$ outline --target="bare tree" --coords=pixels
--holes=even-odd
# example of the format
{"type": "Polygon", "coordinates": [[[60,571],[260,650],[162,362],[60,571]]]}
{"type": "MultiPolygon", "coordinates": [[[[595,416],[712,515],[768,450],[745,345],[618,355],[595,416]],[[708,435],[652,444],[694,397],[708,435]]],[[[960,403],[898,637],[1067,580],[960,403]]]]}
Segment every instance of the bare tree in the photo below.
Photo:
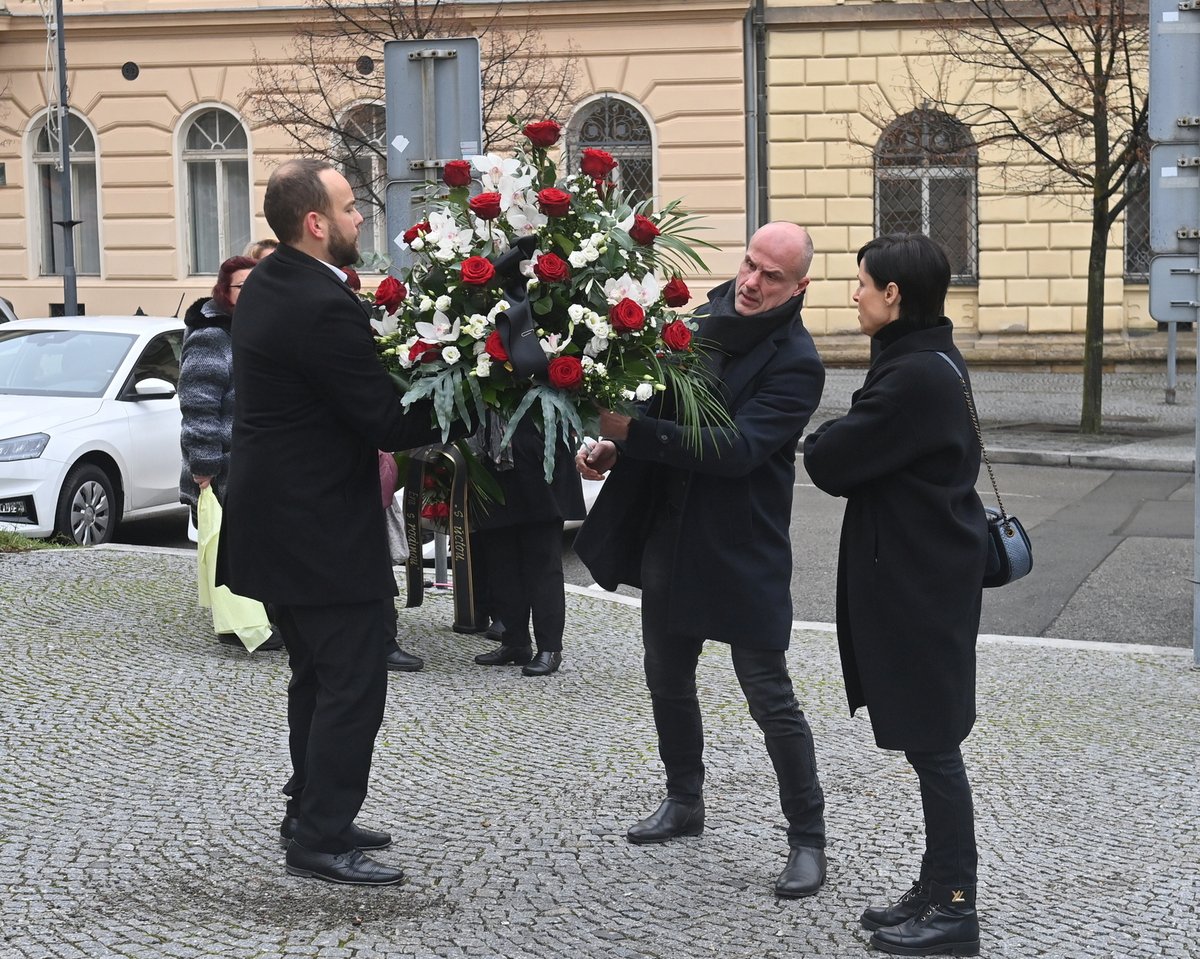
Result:
{"type": "Polygon", "coordinates": [[[1146,0],[966,0],[938,4],[940,19],[934,31],[954,64],[967,68],[975,81],[966,97],[950,97],[943,85],[919,93],[928,103],[966,123],[980,145],[1009,147],[1016,163],[1003,168],[1004,176],[1020,190],[1050,194],[1081,203],[1091,214],[1091,227],[1084,346],[1081,432],[1097,433],[1101,431],[1104,283],[1109,233],[1126,206],[1133,180],[1147,155],[1148,10],[1146,0]]]}
{"type": "MultiPolygon", "coordinates": [[[[308,0],[312,16],[301,25],[282,56],[256,56],[251,112],[258,122],[284,128],[302,153],[342,165],[376,157],[386,162],[385,148],[377,130],[344,120],[347,107],[356,104],[385,102],[385,77],[374,65],[382,59],[385,41],[473,35],[480,36],[484,151],[515,136],[523,121],[563,116],[569,108],[576,76],[573,53],[551,57],[538,30],[530,18],[511,22],[500,17],[501,0],[486,11],[443,0],[308,0]]],[[[362,183],[371,202],[383,209],[383,183],[378,181],[362,183]]]]}

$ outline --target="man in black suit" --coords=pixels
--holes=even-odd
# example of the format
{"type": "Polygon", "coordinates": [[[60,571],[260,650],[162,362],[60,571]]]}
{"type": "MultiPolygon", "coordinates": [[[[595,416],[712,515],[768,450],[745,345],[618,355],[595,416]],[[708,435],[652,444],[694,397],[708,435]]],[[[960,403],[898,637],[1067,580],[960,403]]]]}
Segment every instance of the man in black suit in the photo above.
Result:
{"type": "Polygon", "coordinates": [[[378,357],[366,310],[345,282],[343,268],[358,260],[357,235],[361,220],[349,182],[327,162],[303,159],[284,163],[269,177],[263,213],[282,245],[253,270],[243,288],[233,326],[233,365],[236,403],[231,462],[218,558],[218,578],[237,592],[271,604],[289,654],[292,676],[288,689],[289,742],[293,774],[284,791],[290,797],[280,834],[287,840],[287,872],[350,884],[381,885],[403,881],[402,871],[369,858],[361,851],[389,846],[391,837],[353,823],[365,798],[375,738],[382,720],[387,684],[385,657],[394,633],[394,583],[381,504],[377,450],[405,449],[437,441],[428,404],[405,410],[378,357]]]}
{"type": "Polygon", "coordinates": [[[736,278],[711,290],[697,330],[734,428],[705,428],[696,449],[675,419],[670,396],[655,401],[637,418],[602,410],[600,425],[603,440],[576,455],[577,468],[585,478],[599,479],[612,470],[576,540],[574,548],[602,587],[612,590],[620,583],[641,587],[645,671],[666,779],[666,796],[657,811],[629,828],[628,841],[643,845],[703,832],[703,729],[697,695],[696,666],[705,639],[729,643],[736,674],[752,715],[762,729],[777,777],[782,808],[788,822],[789,858],[775,885],[775,894],[792,899],[816,894],[826,876],[824,807],[811,732],[795,697],[785,659],[791,631],[791,513],[797,443],[821,396],[825,371],[799,315],[814,249],[807,232],[792,223],[774,222],[759,229],[751,239],[736,278]]]}

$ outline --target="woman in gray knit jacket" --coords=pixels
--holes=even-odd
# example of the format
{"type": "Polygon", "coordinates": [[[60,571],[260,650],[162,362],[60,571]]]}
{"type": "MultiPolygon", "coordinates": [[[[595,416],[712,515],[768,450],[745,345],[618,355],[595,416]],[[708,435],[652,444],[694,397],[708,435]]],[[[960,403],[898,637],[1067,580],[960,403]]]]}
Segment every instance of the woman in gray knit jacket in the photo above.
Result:
{"type": "MultiPolygon", "coordinates": [[[[223,506],[231,446],[234,403],[231,326],[234,309],[241,287],[257,260],[243,255],[227,258],[221,265],[211,298],[200,298],[189,307],[184,318],[186,330],[183,344],[178,392],[181,411],[181,448],[183,460],[180,481],[180,500],[190,506],[193,524],[197,522],[197,504],[202,488],[211,487],[218,501],[223,506]]],[[[275,632],[259,649],[279,649],[282,645],[282,639],[275,632]]],[[[222,634],[218,638],[230,645],[242,645],[236,634],[222,634]]]]}

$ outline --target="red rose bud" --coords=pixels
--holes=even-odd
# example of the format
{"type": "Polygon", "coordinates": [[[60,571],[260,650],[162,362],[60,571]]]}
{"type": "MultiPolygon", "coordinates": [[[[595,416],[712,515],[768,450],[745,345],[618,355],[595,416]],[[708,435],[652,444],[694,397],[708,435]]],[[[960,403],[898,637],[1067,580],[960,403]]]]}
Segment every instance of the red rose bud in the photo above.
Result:
{"type": "Polygon", "coordinates": [[[441,502],[433,504],[433,510],[434,518],[438,520],[447,520],[450,514],[449,504],[445,502],[441,502]]]}
{"type": "Polygon", "coordinates": [[[682,321],[673,321],[665,326],[662,331],[662,339],[664,344],[673,351],[684,351],[688,349],[691,343],[692,333],[682,321]]]}
{"type": "Polygon", "coordinates": [[[597,181],[601,181],[618,166],[617,162],[608,152],[593,148],[586,148],[582,151],[581,168],[582,172],[597,181]]]}
{"type": "Polygon", "coordinates": [[[479,286],[486,285],[495,275],[494,267],[489,260],[481,256],[472,256],[463,261],[461,268],[461,274],[463,282],[472,285],[479,286]]]}
{"type": "Polygon", "coordinates": [[[389,276],[381,282],[375,293],[375,305],[382,306],[389,313],[393,313],[407,296],[408,292],[404,284],[389,276]]]}
{"type": "Polygon", "coordinates": [[[466,160],[450,160],[443,169],[442,179],[445,184],[452,188],[465,187],[472,181],[471,165],[466,160]]]}
{"type": "Polygon", "coordinates": [[[410,245],[417,237],[430,231],[431,225],[426,221],[415,225],[405,232],[403,236],[403,240],[406,245],[410,245]]]}
{"type": "Polygon", "coordinates": [[[645,314],[641,306],[631,299],[624,298],[609,310],[609,321],[617,333],[636,332],[643,328],[645,321],[645,314]]]}
{"type": "Polygon", "coordinates": [[[479,219],[487,221],[497,219],[501,211],[501,195],[497,192],[483,192],[471,198],[469,202],[470,208],[479,219]]]}
{"type": "Polygon", "coordinates": [[[578,358],[570,356],[559,356],[550,361],[548,365],[547,374],[550,385],[555,388],[565,390],[574,390],[582,386],[584,377],[582,364],[578,358]]]}
{"type": "Polygon", "coordinates": [[[502,337],[499,332],[494,330],[490,333],[485,342],[485,351],[494,361],[503,363],[508,361],[509,357],[503,343],[502,337]]]}
{"type": "Polygon", "coordinates": [[[523,129],[523,133],[535,147],[544,148],[551,146],[560,139],[561,129],[559,124],[552,120],[544,120],[527,124],[523,129]]]}
{"type": "Polygon", "coordinates": [[[567,262],[554,253],[545,253],[538,257],[534,265],[534,274],[543,282],[549,284],[566,282],[570,277],[570,269],[567,262]]]}
{"type": "Polygon", "coordinates": [[[548,217],[560,217],[568,215],[570,211],[571,198],[570,194],[556,188],[547,188],[539,191],[537,195],[539,210],[548,217]]]}
{"type": "Polygon", "coordinates": [[[653,222],[643,215],[637,214],[629,231],[630,237],[640,245],[650,245],[660,232],[653,222]]]}
{"type": "Polygon", "coordinates": [[[668,307],[676,308],[684,306],[690,301],[691,295],[687,286],[677,275],[667,283],[663,290],[663,299],[668,307]]]}

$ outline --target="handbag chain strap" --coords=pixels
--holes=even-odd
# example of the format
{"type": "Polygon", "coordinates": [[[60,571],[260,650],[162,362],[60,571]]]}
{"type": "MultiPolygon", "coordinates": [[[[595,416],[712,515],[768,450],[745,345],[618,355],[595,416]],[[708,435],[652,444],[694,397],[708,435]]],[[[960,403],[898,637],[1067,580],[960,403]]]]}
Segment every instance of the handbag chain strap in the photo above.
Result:
{"type": "Polygon", "coordinates": [[[937,354],[951,366],[960,382],[981,451],[1001,514],[1007,527],[1009,520],[1000,495],[992,466],[986,450],[975,406],[966,382],[955,363],[943,352],[937,350],[937,354]]]}

